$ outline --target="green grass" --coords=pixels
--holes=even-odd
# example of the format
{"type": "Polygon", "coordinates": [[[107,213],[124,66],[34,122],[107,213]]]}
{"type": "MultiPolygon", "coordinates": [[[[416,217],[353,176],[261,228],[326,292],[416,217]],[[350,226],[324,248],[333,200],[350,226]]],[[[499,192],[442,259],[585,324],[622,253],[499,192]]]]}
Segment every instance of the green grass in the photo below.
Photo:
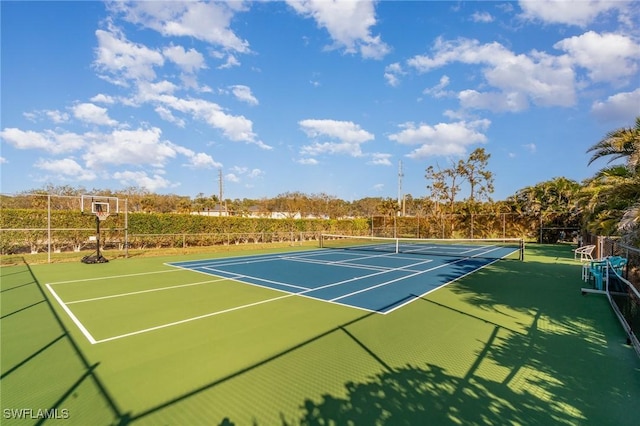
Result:
{"type": "MultiPolygon", "coordinates": [[[[202,253],[183,256],[118,259],[97,266],[74,263],[5,267],[1,268],[1,409],[67,409],[70,417],[64,424],[129,424],[138,425],[181,424],[271,425],[278,424],[603,424],[630,425],[638,423],[632,407],[640,400],[640,360],[625,342],[625,337],[604,296],[580,294],[580,265],[573,261],[571,249],[565,246],[529,246],[525,262],[502,260],[389,314],[379,315],[301,297],[287,298],[144,333],[91,345],[44,286],[48,283],[82,280],[53,286],[64,302],[125,292],[192,283],[191,287],[69,306],[97,340],[283,295],[279,292],[226,281],[196,284],[213,278],[190,271],[135,275],[173,270],[163,262],[230,255],[202,253]],[[91,278],[129,276],[96,281],[91,278]]],[[[3,419],[2,424],[35,424],[38,420],[18,421],[3,419]]]]}

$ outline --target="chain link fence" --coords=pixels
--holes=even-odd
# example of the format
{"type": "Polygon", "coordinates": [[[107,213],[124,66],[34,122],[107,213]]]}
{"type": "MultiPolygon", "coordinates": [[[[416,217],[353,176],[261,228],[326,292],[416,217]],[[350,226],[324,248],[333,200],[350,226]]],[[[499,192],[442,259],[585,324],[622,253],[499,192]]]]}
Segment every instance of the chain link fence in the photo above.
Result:
{"type": "Polygon", "coordinates": [[[594,244],[595,248],[594,259],[607,259],[607,271],[605,291],[612,307],[628,336],[628,344],[633,345],[636,351],[640,357],[640,248],[631,246],[616,238],[588,235],[585,238],[585,244],[594,244]],[[612,261],[620,262],[621,259],[624,266],[619,272],[612,267],[612,261]]]}

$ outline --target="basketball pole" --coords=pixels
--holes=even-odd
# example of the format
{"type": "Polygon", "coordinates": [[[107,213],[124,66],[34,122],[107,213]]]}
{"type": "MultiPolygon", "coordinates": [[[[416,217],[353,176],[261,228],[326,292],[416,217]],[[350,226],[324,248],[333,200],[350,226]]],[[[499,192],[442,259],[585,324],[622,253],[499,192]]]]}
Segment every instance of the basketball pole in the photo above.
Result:
{"type": "Polygon", "coordinates": [[[100,222],[101,222],[99,217],[97,213],[96,215],[96,237],[97,247],[96,254],[96,258],[99,262],[102,257],[100,251],[100,222]]]}
{"type": "Polygon", "coordinates": [[[100,246],[100,226],[102,210],[96,211],[95,215],[96,221],[96,251],[94,255],[85,256],[81,260],[82,263],[90,264],[101,263],[106,263],[109,261],[101,255],[100,246]]]}

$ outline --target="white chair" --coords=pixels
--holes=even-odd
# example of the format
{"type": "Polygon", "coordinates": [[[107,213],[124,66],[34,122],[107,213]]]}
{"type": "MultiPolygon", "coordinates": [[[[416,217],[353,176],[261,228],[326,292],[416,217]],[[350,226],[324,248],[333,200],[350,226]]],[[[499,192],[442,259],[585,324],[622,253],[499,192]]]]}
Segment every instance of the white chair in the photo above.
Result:
{"type": "Polygon", "coordinates": [[[592,254],[595,249],[596,245],[587,245],[578,248],[574,250],[574,259],[578,260],[578,257],[582,264],[582,281],[589,281],[590,265],[593,260],[593,256],[592,254]]]}
{"type": "Polygon", "coordinates": [[[578,248],[574,250],[574,259],[578,260],[578,255],[581,262],[589,262],[593,260],[593,252],[596,246],[594,245],[587,245],[578,248]]]}

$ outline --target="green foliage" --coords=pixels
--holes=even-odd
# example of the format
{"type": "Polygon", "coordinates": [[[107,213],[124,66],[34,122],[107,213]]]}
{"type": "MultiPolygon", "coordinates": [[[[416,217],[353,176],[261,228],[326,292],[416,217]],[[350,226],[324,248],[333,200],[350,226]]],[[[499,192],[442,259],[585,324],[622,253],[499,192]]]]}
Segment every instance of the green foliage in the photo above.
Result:
{"type": "Polygon", "coordinates": [[[617,129],[610,132],[601,140],[586,151],[593,154],[588,164],[602,158],[608,158],[608,163],[618,160],[623,160],[622,164],[610,166],[601,170],[592,178],[586,181],[581,190],[579,203],[583,214],[583,224],[590,232],[602,235],[620,235],[629,243],[637,245],[640,243],[640,116],[635,119],[635,127],[617,129]]]}
{"type": "MultiPolygon", "coordinates": [[[[366,234],[370,227],[368,219],[276,219],[194,215],[190,214],[128,213],[129,248],[200,246],[281,241],[298,241],[316,239],[321,232],[366,234]]],[[[86,249],[90,245],[88,237],[95,235],[96,219],[93,215],[84,215],[77,211],[53,210],[49,216],[46,209],[20,209],[2,208],[0,216],[0,227],[3,231],[0,243],[0,253],[5,254],[30,251],[37,252],[45,249],[49,240],[48,228],[52,228],[51,243],[55,250],[65,251],[86,249]]],[[[112,248],[123,248],[125,241],[125,214],[111,215],[106,221],[100,223],[102,243],[112,248]]]]}

